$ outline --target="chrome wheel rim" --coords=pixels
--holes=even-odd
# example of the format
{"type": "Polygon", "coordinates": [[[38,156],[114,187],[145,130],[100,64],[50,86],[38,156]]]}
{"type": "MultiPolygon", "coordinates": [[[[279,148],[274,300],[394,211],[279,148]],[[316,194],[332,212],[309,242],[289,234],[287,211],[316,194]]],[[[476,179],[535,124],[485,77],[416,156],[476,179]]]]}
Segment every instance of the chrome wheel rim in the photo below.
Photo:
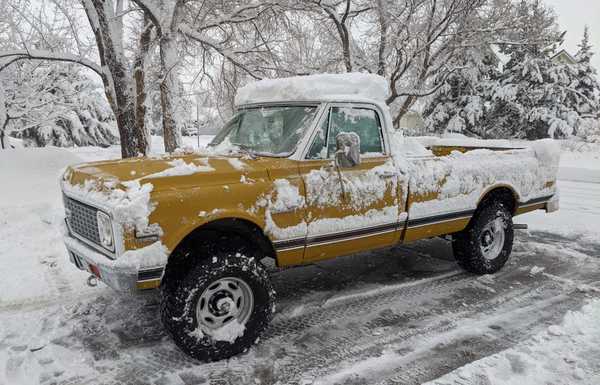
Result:
{"type": "Polygon", "coordinates": [[[237,321],[240,325],[245,325],[253,310],[254,304],[254,300],[252,291],[247,283],[241,279],[233,277],[225,277],[215,281],[205,289],[199,298],[196,307],[196,315],[198,324],[204,332],[210,333],[210,331],[218,329],[232,322],[237,321]]]}
{"type": "Polygon", "coordinates": [[[500,254],[504,246],[505,238],[505,231],[506,225],[504,220],[502,217],[498,217],[487,224],[482,230],[480,238],[480,246],[483,257],[487,260],[492,260],[497,258],[500,254]]]}

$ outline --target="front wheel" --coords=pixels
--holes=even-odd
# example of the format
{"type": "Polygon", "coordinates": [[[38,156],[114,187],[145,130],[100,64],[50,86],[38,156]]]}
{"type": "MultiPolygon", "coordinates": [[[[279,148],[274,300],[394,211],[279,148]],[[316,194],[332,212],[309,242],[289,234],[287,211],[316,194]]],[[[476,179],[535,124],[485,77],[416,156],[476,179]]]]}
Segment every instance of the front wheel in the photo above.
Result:
{"type": "Polygon", "coordinates": [[[163,324],[178,346],[189,355],[203,361],[213,361],[231,357],[246,350],[255,343],[270,321],[274,310],[274,292],[267,273],[253,257],[247,257],[238,253],[222,252],[200,262],[194,266],[175,282],[164,286],[161,310],[163,324]]]}
{"type": "Polygon", "coordinates": [[[479,210],[472,219],[467,229],[455,235],[452,243],[454,255],[459,265],[468,271],[478,274],[491,274],[497,272],[505,265],[512,251],[514,232],[511,213],[503,203],[494,200],[479,210]]]}

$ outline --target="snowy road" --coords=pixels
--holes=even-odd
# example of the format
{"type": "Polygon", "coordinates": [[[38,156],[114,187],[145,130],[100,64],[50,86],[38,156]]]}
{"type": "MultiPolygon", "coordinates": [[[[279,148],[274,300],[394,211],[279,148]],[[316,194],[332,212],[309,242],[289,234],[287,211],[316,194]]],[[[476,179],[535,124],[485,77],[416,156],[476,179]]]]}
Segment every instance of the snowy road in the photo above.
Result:
{"type": "MultiPolygon", "coordinates": [[[[555,324],[560,324],[567,310],[579,310],[589,299],[600,298],[600,238],[597,231],[600,220],[600,184],[561,181],[561,212],[548,216],[536,212],[516,221],[531,224],[532,231],[518,233],[513,256],[505,268],[497,275],[478,277],[459,270],[454,262],[448,242],[438,238],[379,252],[362,254],[299,268],[272,272],[278,296],[278,309],[273,324],[260,343],[244,355],[228,360],[203,365],[184,356],[163,332],[158,316],[158,297],[151,293],[143,296],[121,297],[102,285],[92,289],[83,285],[84,275],[68,265],[55,224],[60,219],[58,197],[50,195],[43,201],[18,200],[15,206],[0,205],[1,270],[0,296],[0,384],[147,384],[415,384],[433,380],[467,364],[513,348],[555,324]]],[[[600,384],[600,351],[596,349],[572,364],[575,377],[563,377],[561,384],[600,384]]],[[[37,189],[51,188],[56,172],[45,187],[44,177],[37,178],[37,189]]],[[[475,384],[450,376],[444,384],[475,384]]],[[[26,187],[13,187],[13,195],[26,187]]]]}

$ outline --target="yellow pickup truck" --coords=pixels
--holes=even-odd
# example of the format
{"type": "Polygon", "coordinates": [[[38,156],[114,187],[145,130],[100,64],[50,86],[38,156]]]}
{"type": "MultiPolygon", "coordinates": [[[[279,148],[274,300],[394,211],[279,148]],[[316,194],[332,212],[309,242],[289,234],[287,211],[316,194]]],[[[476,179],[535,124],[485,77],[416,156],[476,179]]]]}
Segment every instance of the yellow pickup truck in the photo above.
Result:
{"type": "Polygon", "coordinates": [[[558,210],[558,196],[555,182],[559,155],[552,141],[541,141],[522,148],[438,144],[427,147],[394,131],[385,99],[387,84],[379,76],[358,74],[312,76],[262,81],[246,86],[238,92],[236,113],[204,151],[82,164],[68,168],[61,179],[66,214],[64,239],[72,263],[117,290],[162,289],[162,321],[179,348],[201,360],[222,359],[243,351],[257,341],[275,311],[275,294],[263,263],[269,257],[280,267],[294,266],[443,235],[450,238],[458,265],[475,274],[494,274],[507,262],[513,245],[513,216],[537,209],[558,210]]]}

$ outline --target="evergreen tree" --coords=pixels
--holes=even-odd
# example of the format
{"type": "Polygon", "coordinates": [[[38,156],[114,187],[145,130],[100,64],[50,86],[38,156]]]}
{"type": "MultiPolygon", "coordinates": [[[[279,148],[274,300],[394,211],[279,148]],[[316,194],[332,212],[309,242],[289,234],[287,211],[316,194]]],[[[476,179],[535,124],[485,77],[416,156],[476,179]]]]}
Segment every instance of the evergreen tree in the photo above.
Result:
{"type": "Polygon", "coordinates": [[[582,42],[578,46],[580,51],[575,55],[578,62],[576,66],[576,82],[573,86],[577,93],[576,111],[583,117],[596,117],[600,112],[600,84],[598,81],[596,69],[591,65],[591,59],[594,55],[589,40],[589,27],[585,26],[582,42]]]}
{"type": "Polygon", "coordinates": [[[556,65],[550,57],[565,36],[557,31],[554,14],[538,1],[521,0],[517,8],[517,25],[513,32],[509,43],[501,45],[501,52],[511,56],[500,77],[500,84],[492,97],[493,105],[489,121],[494,123],[488,130],[495,137],[506,137],[536,139],[547,137],[562,137],[571,135],[579,123],[579,115],[574,107],[576,92],[573,88],[575,77],[575,70],[568,65],[556,65]]]}
{"type": "Polygon", "coordinates": [[[442,133],[447,131],[462,133],[470,136],[487,137],[485,130],[487,126],[486,121],[489,111],[489,102],[492,91],[496,86],[496,80],[499,75],[499,60],[488,46],[466,49],[464,54],[457,59],[456,70],[444,79],[444,84],[432,99],[428,102],[423,113],[428,131],[442,133]]]}

